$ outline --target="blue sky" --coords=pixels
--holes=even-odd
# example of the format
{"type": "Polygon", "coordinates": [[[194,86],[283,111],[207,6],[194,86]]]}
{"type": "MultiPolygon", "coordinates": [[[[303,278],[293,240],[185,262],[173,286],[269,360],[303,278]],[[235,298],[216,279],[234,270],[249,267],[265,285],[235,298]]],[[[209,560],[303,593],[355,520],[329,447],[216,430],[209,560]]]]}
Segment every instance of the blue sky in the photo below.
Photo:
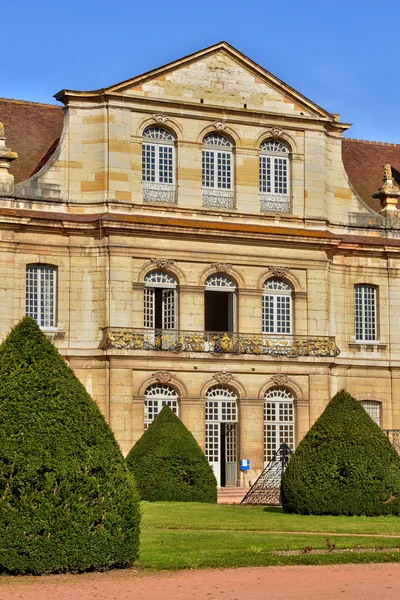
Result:
{"type": "Polygon", "coordinates": [[[399,95],[400,85],[397,73],[400,53],[398,40],[399,28],[397,21],[398,3],[390,0],[384,3],[355,0],[337,0],[331,3],[311,0],[240,0],[171,0],[144,2],[132,0],[67,0],[60,2],[45,0],[8,0],[2,8],[0,96],[55,104],[53,95],[62,88],[87,90],[106,87],[196,51],[219,41],[225,40],[291,86],[330,112],[340,113],[342,121],[353,123],[348,135],[357,138],[400,143],[399,95]]]}

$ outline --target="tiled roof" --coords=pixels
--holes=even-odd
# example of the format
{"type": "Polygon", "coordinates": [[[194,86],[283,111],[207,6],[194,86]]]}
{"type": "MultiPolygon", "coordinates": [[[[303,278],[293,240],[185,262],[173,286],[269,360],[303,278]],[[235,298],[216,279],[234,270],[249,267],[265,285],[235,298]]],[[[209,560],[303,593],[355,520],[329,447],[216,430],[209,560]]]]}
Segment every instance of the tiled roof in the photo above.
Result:
{"type": "Polygon", "coordinates": [[[372,198],[372,194],[377,191],[382,186],[383,172],[383,168],[384,164],[390,164],[395,181],[400,185],[400,145],[380,142],[343,138],[342,143],[342,154],[344,165],[352,186],[357,195],[370,207],[378,213],[381,209],[380,200],[372,198]]]}
{"type": "Polygon", "coordinates": [[[14,175],[16,183],[27,179],[37,168],[52,146],[56,147],[56,142],[60,137],[63,125],[63,111],[60,106],[0,98],[0,122],[4,123],[7,148],[18,153],[18,158],[11,163],[10,172],[14,175]]]}

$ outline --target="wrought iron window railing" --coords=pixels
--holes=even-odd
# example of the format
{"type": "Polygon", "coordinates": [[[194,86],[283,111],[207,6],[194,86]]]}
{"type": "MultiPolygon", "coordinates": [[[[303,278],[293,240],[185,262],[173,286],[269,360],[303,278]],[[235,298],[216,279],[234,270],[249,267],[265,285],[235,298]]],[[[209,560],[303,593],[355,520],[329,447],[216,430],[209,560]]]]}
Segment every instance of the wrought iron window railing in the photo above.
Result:
{"type": "Polygon", "coordinates": [[[108,327],[103,329],[103,336],[99,348],[105,350],[119,349],[124,350],[139,350],[181,352],[195,352],[264,355],[296,357],[300,356],[323,357],[335,357],[340,354],[334,337],[267,334],[235,333],[149,329],[140,329],[108,327]]]}
{"type": "Polygon", "coordinates": [[[143,200],[145,202],[165,203],[170,204],[176,204],[176,184],[158,183],[144,181],[142,184],[143,200]]]}

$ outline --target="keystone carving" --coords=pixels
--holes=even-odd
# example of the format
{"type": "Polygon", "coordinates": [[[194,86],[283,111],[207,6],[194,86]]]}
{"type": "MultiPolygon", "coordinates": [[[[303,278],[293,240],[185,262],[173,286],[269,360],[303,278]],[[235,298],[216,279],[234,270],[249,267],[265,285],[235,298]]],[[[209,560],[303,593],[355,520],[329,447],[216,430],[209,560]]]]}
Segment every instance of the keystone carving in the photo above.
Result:
{"type": "Polygon", "coordinates": [[[271,378],[274,383],[279,386],[287,384],[289,380],[289,377],[285,374],[280,374],[282,373],[274,375],[272,378],[271,378]]]}
{"type": "Polygon", "coordinates": [[[153,258],[152,257],[151,262],[153,262],[158,269],[168,269],[171,265],[175,264],[173,259],[153,258]]]}
{"type": "Polygon", "coordinates": [[[225,130],[227,125],[226,126],[226,122],[222,121],[215,121],[213,124],[214,128],[218,130],[225,130]]]}
{"type": "Polygon", "coordinates": [[[290,272],[290,268],[289,267],[277,266],[268,266],[268,270],[270,271],[273,276],[279,277],[283,277],[286,275],[290,272]]]}
{"type": "Polygon", "coordinates": [[[228,263],[212,263],[211,266],[215,268],[217,272],[227,273],[232,267],[232,264],[228,263]]]}
{"type": "Polygon", "coordinates": [[[165,384],[169,383],[172,379],[173,378],[171,374],[169,372],[165,371],[160,371],[152,374],[155,379],[161,384],[165,384]]]}
{"type": "Polygon", "coordinates": [[[160,113],[157,113],[152,115],[154,120],[160,123],[166,123],[168,120],[168,116],[164,114],[160,113]]]}
{"type": "Polygon", "coordinates": [[[218,383],[223,385],[229,383],[234,379],[234,375],[224,370],[223,371],[216,373],[213,377],[218,383]]]}
{"type": "Polygon", "coordinates": [[[272,127],[270,130],[271,135],[274,137],[282,137],[282,136],[284,133],[283,129],[279,127],[272,127]]]}

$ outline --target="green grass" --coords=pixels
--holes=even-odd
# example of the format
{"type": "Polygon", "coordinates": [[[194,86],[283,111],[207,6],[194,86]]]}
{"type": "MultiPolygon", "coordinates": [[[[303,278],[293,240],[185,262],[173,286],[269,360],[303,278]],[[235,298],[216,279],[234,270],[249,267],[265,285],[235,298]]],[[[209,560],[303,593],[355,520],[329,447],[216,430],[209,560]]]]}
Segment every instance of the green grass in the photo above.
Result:
{"type": "Polygon", "coordinates": [[[156,570],[213,567],[218,568],[288,564],[331,564],[363,562],[400,562],[400,551],[374,552],[377,548],[396,548],[400,546],[400,518],[391,516],[371,517],[323,517],[292,515],[286,514],[280,509],[254,506],[226,505],[211,505],[200,503],[142,503],[143,514],[140,558],[137,565],[141,567],[156,570]],[[308,548],[327,550],[326,532],[333,534],[329,536],[330,543],[335,544],[338,549],[350,549],[349,553],[305,554],[284,556],[273,554],[274,551],[297,550],[308,548]],[[393,535],[397,537],[386,538],[382,535],[393,535]],[[367,534],[374,537],[363,537],[367,534]],[[346,535],[334,536],[341,533],[346,535]]]}

